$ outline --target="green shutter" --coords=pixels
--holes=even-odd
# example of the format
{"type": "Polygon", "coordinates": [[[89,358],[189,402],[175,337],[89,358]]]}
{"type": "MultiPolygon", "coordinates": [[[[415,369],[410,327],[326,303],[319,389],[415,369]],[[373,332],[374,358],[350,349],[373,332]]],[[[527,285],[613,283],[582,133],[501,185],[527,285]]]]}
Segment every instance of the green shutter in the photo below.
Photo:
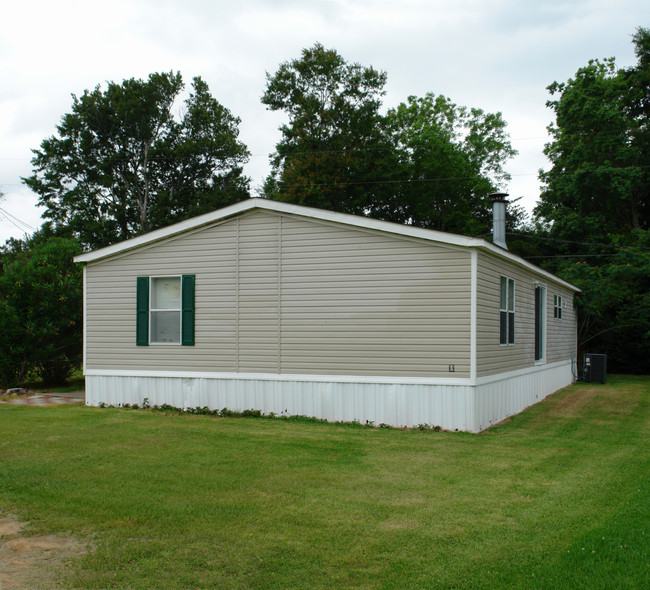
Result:
{"type": "Polygon", "coordinates": [[[136,342],[137,346],[147,346],[149,342],[149,277],[137,277],[137,293],[136,316],[136,342]]]}
{"type": "Polygon", "coordinates": [[[182,275],[182,330],[181,343],[185,346],[193,346],[195,343],[195,275],[182,275]]]}

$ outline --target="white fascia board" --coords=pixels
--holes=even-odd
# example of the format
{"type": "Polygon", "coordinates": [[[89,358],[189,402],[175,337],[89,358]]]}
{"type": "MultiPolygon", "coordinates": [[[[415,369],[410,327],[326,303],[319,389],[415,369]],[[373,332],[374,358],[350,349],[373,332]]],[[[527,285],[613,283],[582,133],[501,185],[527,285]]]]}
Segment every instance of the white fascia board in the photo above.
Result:
{"type": "Polygon", "coordinates": [[[569,289],[575,292],[580,292],[581,289],[549,272],[542,269],[518,256],[513,254],[502,248],[486,241],[482,240],[481,248],[522,267],[555,282],[560,284],[569,289]]]}
{"type": "Polygon", "coordinates": [[[152,244],[156,242],[223,221],[245,212],[257,209],[314,219],[353,227],[460,247],[483,249],[557,282],[574,291],[580,291],[577,287],[494,245],[481,238],[475,238],[421,228],[354,215],[347,214],[260,198],[251,198],[224,208],[177,223],[119,243],[74,257],[76,263],[96,261],[152,244]]]}
{"type": "Polygon", "coordinates": [[[272,205],[263,208],[282,213],[326,221],[333,223],[392,234],[463,247],[480,246],[483,240],[434,230],[425,229],[407,225],[379,220],[368,217],[347,214],[295,205],[262,199],[257,199],[272,205]]]}
{"type": "Polygon", "coordinates": [[[76,256],[73,262],[90,262],[102,259],[160,241],[179,234],[217,222],[252,208],[250,201],[263,199],[249,199],[216,211],[205,214],[171,225],[113,245],[76,256]]]}
{"type": "Polygon", "coordinates": [[[160,241],[199,228],[223,221],[229,218],[254,209],[259,209],[336,223],[348,226],[356,227],[465,247],[480,246],[483,240],[389,222],[363,217],[296,205],[260,198],[251,198],[221,209],[183,221],[113,245],[74,257],[74,262],[92,262],[160,241]]]}

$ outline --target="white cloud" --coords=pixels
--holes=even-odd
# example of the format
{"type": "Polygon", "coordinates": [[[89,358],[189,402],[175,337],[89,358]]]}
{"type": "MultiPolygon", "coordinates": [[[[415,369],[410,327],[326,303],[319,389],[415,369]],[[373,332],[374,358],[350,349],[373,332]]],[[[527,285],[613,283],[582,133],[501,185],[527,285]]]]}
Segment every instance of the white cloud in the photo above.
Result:
{"type": "MultiPolygon", "coordinates": [[[[39,224],[36,200],[20,182],[20,176],[30,175],[30,150],[53,133],[62,115],[70,110],[71,97],[106,81],[145,76],[154,71],[180,70],[188,84],[193,76],[202,75],[216,98],[242,120],[240,136],[254,155],[246,170],[258,187],[268,171],[268,157],[278,139],[282,114],[269,112],[259,101],[265,86],[265,72],[273,73],[280,63],[298,57],[302,49],[318,41],[339,51],[346,60],[388,71],[386,107],[395,106],[410,94],[421,95],[429,91],[449,96],[455,103],[502,112],[519,155],[508,168],[514,177],[508,191],[514,196],[526,195],[526,204],[531,209],[539,193],[537,170],[546,165],[542,150],[552,113],[545,108],[546,86],[555,80],[565,80],[590,59],[615,56],[621,66],[635,63],[630,36],[637,26],[647,26],[647,2],[639,0],[555,0],[533,3],[516,0],[402,0],[238,0],[115,0],[111,2],[63,0],[25,0],[3,6],[3,31],[0,44],[0,189],[9,195],[1,207],[34,226],[39,224]]],[[[0,242],[21,233],[4,219],[0,219],[0,242]]]]}

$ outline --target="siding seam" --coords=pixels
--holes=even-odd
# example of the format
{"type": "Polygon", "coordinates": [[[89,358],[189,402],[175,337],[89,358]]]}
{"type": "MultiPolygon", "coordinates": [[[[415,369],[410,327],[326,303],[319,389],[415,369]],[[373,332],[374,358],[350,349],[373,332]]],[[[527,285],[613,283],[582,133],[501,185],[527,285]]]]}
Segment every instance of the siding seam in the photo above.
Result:
{"type": "Polygon", "coordinates": [[[82,345],[83,352],[83,356],[82,360],[83,372],[85,376],[87,365],[87,303],[88,299],[87,294],[87,265],[83,265],[83,283],[82,281],[83,288],[83,308],[82,312],[83,324],[83,347],[82,345]]]}
{"type": "Polygon", "coordinates": [[[278,258],[277,269],[278,276],[277,283],[277,369],[278,373],[282,373],[282,243],[283,215],[278,215],[278,233],[277,254],[278,258]]]}
{"type": "Polygon", "coordinates": [[[477,375],[477,300],[478,278],[478,251],[473,248],[471,252],[470,269],[470,349],[470,379],[476,379],[477,375]]]}

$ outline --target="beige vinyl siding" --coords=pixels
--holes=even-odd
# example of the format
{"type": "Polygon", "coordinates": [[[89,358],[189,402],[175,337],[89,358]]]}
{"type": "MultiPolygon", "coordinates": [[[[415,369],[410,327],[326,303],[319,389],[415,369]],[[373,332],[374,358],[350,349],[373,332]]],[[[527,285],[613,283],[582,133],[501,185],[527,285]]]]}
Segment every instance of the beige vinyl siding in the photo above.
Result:
{"type": "Polygon", "coordinates": [[[547,362],[554,362],[570,358],[577,349],[577,320],[574,308],[573,293],[564,287],[549,282],[547,288],[547,362]],[[554,318],[554,295],[560,295],[563,300],[562,319],[554,318]]]}
{"type": "Polygon", "coordinates": [[[181,370],[341,375],[470,376],[470,251],[273,212],[254,211],[217,225],[186,234],[87,267],[87,368],[92,369],[116,369],[181,370]],[[135,286],[136,276],[196,274],[196,345],[192,347],[170,346],[135,347],[135,286]],[[455,364],[456,373],[449,374],[448,365],[455,364]]]}
{"type": "Polygon", "coordinates": [[[546,287],[546,348],[545,363],[571,359],[571,353],[575,351],[576,321],[572,303],[573,299],[571,291],[541,275],[536,274],[519,266],[487,253],[479,252],[478,257],[477,298],[477,377],[532,367],[535,365],[535,286],[538,282],[546,287]],[[500,276],[515,278],[515,345],[499,345],[500,276]],[[553,293],[561,294],[565,299],[565,316],[559,321],[553,319],[553,293]]]}
{"type": "Polygon", "coordinates": [[[239,311],[238,372],[254,372],[277,373],[279,368],[279,329],[280,325],[278,293],[279,277],[279,235],[280,216],[258,213],[254,213],[240,217],[238,242],[239,246],[239,288],[238,299],[239,311]]]}
{"type": "Polygon", "coordinates": [[[449,376],[449,364],[456,364],[456,376],[469,376],[470,258],[469,252],[368,232],[356,231],[330,224],[307,223],[296,218],[284,218],[282,233],[282,370],[287,373],[437,376],[449,376]]]}
{"type": "Polygon", "coordinates": [[[87,292],[86,331],[87,336],[86,365],[88,369],[103,369],[198,370],[231,371],[236,361],[236,333],[237,221],[230,221],[219,226],[167,241],[109,260],[87,266],[86,288],[87,292]],[[196,274],[195,308],[195,336],[198,346],[156,345],[135,347],[136,276],[196,274]]]}
{"type": "Polygon", "coordinates": [[[528,367],[534,365],[534,335],[533,328],[534,310],[533,283],[529,273],[495,256],[479,252],[478,256],[477,289],[477,377],[528,367]],[[515,345],[499,345],[500,276],[505,276],[515,279],[515,345]]]}

